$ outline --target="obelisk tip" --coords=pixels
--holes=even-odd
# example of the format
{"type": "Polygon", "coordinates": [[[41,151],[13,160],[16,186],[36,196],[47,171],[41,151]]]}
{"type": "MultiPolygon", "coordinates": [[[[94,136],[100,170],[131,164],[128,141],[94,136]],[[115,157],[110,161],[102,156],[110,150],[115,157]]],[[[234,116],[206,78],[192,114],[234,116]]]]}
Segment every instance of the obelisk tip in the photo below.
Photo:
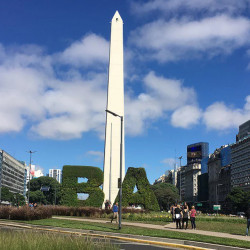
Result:
{"type": "Polygon", "coordinates": [[[123,21],[118,11],[119,10],[117,10],[114,15],[112,19],[112,23],[114,20],[115,22],[122,21],[123,23],[123,21]]]}

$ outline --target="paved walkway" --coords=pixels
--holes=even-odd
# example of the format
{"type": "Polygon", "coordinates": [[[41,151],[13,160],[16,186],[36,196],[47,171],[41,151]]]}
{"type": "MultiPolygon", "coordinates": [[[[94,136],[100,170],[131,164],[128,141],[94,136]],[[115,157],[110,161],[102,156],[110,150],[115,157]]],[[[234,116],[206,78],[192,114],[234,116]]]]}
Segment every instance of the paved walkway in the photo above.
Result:
{"type": "MultiPolygon", "coordinates": [[[[175,227],[175,223],[170,223],[164,226],[160,225],[150,224],[135,222],[124,222],[123,220],[122,225],[124,225],[133,226],[146,228],[153,229],[168,230],[182,232],[194,234],[198,234],[202,235],[213,236],[224,238],[228,238],[242,240],[249,241],[250,243],[250,236],[246,237],[247,236],[229,234],[227,233],[215,232],[199,230],[194,230],[190,229],[184,230],[176,229],[175,227]]],[[[110,223],[110,221],[98,219],[78,218],[67,217],[61,216],[54,216],[51,218],[68,220],[79,221],[91,222],[106,223],[110,223]]]]}

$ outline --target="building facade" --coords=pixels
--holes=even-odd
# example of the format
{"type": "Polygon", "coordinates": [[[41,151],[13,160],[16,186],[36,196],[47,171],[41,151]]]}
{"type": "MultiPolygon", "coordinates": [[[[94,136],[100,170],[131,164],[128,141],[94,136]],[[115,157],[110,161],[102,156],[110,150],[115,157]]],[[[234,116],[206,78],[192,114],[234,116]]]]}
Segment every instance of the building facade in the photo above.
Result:
{"type": "Polygon", "coordinates": [[[0,187],[6,187],[13,193],[18,193],[24,195],[26,194],[26,180],[27,172],[26,168],[25,163],[17,160],[13,157],[3,150],[0,149],[0,187]]]}
{"type": "Polygon", "coordinates": [[[245,190],[250,190],[250,135],[246,138],[238,141],[234,144],[231,146],[232,150],[232,156],[231,175],[231,186],[234,187],[240,187],[245,190]]]}
{"type": "Polygon", "coordinates": [[[242,140],[243,139],[249,136],[250,134],[250,120],[248,120],[248,121],[244,123],[239,126],[239,132],[237,136],[236,137],[236,141],[242,140]]]}
{"type": "Polygon", "coordinates": [[[184,177],[185,181],[185,183],[182,183],[183,188],[181,190],[184,198],[186,202],[196,202],[198,199],[198,177],[201,173],[201,164],[199,163],[194,163],[187,165],[185,168],[185,170],[182,175],[184,177]]]}
{"type": "Polygon", "coordinates": [[[60,183],[62,183],[62,173],[61,169],[49,169],[49,177],[51,177],[55,179],[60,183]]]}
{"type": "Polygon", "coordinates": [[[184,169],[182,176],[185,178],[185,183],[182,185],[184,186],[183,195],[185,201],[190,202],[194,202],[198,201],[198,176],[201,175],[201,164],[203,160],[204,159],[208,157],[209,151],[209,144],[206,142],[201,142],[193,144],[187,146],[187,165],[184,169]]]}
{"type": "Polygon", "coordinates": [[[211,207],[216,204],[218,204],[218,189],[219,179],[219,175],[221,168],[221,162],[220,153],[220,149],[216,149],[213,154],[211,154],[209,159],[208,162],[208,179],[209,199],[210,207],[211,207]]]}

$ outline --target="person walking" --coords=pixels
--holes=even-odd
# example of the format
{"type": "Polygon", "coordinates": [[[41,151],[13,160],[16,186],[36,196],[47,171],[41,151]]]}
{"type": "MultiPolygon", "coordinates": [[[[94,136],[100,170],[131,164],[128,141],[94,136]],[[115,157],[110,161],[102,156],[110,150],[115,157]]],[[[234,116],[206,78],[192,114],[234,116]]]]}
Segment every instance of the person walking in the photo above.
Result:
{"type": "Polygon", "coordinates": [[[196,230],[194,229],[196,229],[196,225],[195,220],[197,212],[196,211],[194,206],[192,206],[190,213],[190,219],[192,227],[192,229],[196,230]]]}
{"type": "Polygon", "coordinates": [[[186,223],[185,231],[187,229],[188,225],[188,221],[189,211],[187,206],[184,206],[184,208],[182,212],[183,215],[182,220],[182,230],[184,227],[184,223],[186,223]]]}
{"type": "Polygon", "coordinates": [[[177,230],[178,228],[181,229],[181,221],[180,223],[182,215],[182,209],[181,211],[179,203],[175,209],[174,213],[175,213],[176,228],[177,230]]]}
{"type": "Polygon", "coordinates": [[[118,202],[116,202],[113,206],[112,210],[113,212],[113,213],[111,220],[111,224],[113,220],[115,217],[116,219],[116,223],[118,223],[118,202]]]}
{"type": "Polygon", "coordinates": [[[247,226],[246,231],[246,236],[250,235],[249,234],[250,220],[250,207],[248,207],[248,210],[246,212],[247,226]]]}

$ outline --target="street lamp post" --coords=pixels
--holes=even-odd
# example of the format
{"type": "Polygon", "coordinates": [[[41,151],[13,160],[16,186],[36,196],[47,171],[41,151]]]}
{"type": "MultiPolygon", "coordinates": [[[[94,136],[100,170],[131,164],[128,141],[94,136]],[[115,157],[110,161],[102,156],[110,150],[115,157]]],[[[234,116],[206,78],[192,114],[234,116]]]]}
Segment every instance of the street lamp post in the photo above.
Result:
{"type": "Polygon", "coordinates": [[[119,229],[121,229],[121,223],[122,207],[122,163],[123,161],[122,157],[123,149],[123,116],[121,116],[111,111],[107,110],[104,110],[107,112],[111,114],[116,117],[119,117],[121,120],[121,134],[120,151],[120,180],[119,197],[119,229]]]}
{"type": "Polygon", "coordinates": [[[32,150],[28,151],[26,151],[30,154],[30,158],[29,171],[29,180],[28,195],[28,203],[29,205],[30,193],[30,183],[31,177],[30,179],[31,171],[31,164],[32,160],[31,162],[32,154],[33,153],[37,152],[35,151],[30,151],[32,150]]]}
{"type": "Polygon", "coordinates": [[[180,203],[182,199],[181,190],[181,159],[184,157],[181,156],[177,158],[180,160],[180,203]]]}

